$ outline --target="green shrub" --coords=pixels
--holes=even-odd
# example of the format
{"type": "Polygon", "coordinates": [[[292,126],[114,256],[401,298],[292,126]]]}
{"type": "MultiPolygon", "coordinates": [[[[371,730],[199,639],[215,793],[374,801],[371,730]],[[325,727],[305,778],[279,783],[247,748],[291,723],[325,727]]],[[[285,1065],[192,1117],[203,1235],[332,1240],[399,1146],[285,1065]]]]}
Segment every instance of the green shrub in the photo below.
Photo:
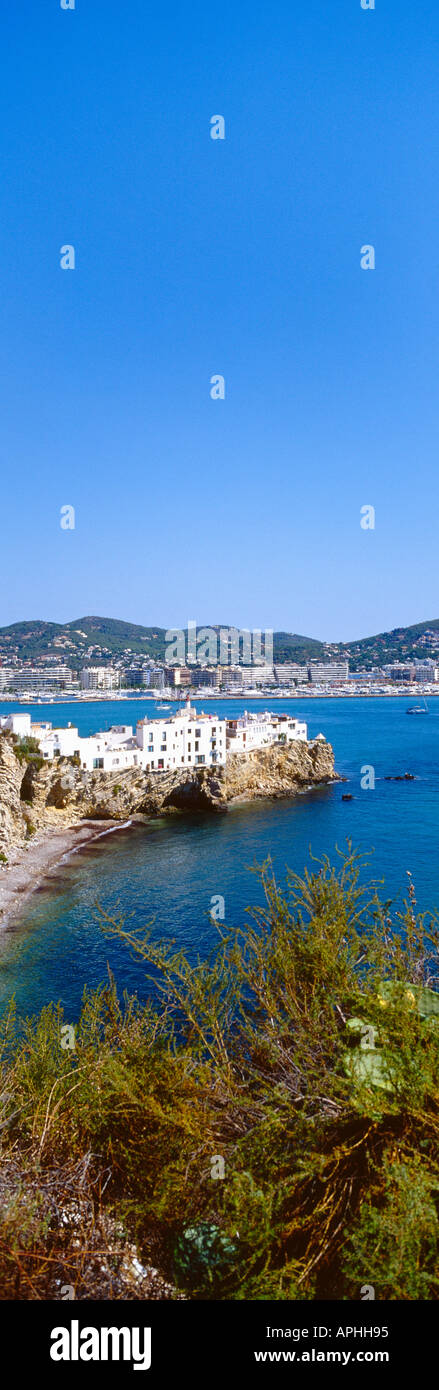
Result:
{"type": "MultiPolygon", "coordinates": [[[[154,986],[154,1002],[142,1008],[135,999],[118,999],[114,982],[85,994],[72,1052],[61,1048],[62,1009],[50,1004],[37,1019],[20,1023],[12,1006],[0,1029],[0,1060],[5,1111],[0,1181],[9,1182],[7,1215],[0,1224],[0,1287],[10,1291],[19,1277],[20,1298],[53,1297],[54,1269],[62,1282],[74,1284],[77,1297],[101,1296],[97,1266],[81,1263],[76,1229],[68,1235],[47,1192],[68,1189],[79,1169],[83,1173],[81,1192],[97,1230],[105,1220],[116,1221],[136,1244],[142,1261],[151,1261],[197,1299],[356,1299],[363,1283],[374,1284],[377,1299],[437,1298],[439,1183],[439,1031],[435,984],[438,936],[436,921],[415,916],[412,898],[400,915],[361,884],[359,860],[349,854],[336,869],[326,859],[301,879],[290,874],[285,892],[279,890],[269,866],[262,871],[266,906],[255,911],[244,929],[222,934],[209,960],[192,963],[172,944],[155,943],[149,933],[126,931],[123,920],[100,913],[102,927],[136,952],[154,986]],[[350,1065],[365,1025],[372,1033],[389,1086],[378,1085],[376,1067],[350,1065]],[[21,1226],[21,1203],[29,1196],[30,1228],[21,1226]]],[[[84,1214],[83,1242],[92,1237],[84,1214]]]]}
{"type": "Polygon", "coordinates": [[[347,1246],[343,1263],[345,1273],[358,1289],[364,1281],[379,1289],[380,1299],[419,1300],[436,1297],[439,1286],[437,1262],[439,1235],[438,1204],[439,1185],[423,1162],[422,1155],[408,1156],[402,1161],[388,1154],[384,1155],[381,1182],[362,1198],[358,1215],[351,1231],[347,1233],[347,1246]]]}
{"type": "Polygon", "coordinates": [[[41,755],[39,744],[37,740],[31,736],[23,736],[17,740],[13,739],[13,749],[16,757],[20,763],[32,764],[38,771],[44,764],[44,759],[41,755]]]}

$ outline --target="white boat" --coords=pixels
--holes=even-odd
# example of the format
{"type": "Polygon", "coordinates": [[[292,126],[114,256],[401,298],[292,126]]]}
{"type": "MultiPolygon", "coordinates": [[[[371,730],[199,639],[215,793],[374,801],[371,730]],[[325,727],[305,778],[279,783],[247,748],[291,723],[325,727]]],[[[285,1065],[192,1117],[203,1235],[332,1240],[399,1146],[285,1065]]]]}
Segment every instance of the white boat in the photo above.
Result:
{"type": "Polygon", "coordinates": [[[424,695],[424,705],[412,706],[408,707],[406,711],[407,714],[415,715],[419,715],[429,714],[429,711],[426,700],[424,695]]]}

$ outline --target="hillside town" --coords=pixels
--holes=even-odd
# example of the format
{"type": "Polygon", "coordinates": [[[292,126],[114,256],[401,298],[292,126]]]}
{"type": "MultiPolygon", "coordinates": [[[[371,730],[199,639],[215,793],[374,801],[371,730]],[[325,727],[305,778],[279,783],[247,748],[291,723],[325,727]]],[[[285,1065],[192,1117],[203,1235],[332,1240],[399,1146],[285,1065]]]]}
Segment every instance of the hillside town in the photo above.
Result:
{"type": "Polygon", "coordinates": [[[112,618],[87,617],[65,624],[42,621],[25,621],[0,630],[0,701],[72,701],[122,700],[136,693],[146,700],[181,701],[182,695],[201,700],[223,696],[251,697],[262,700],[291,695],[312,698],[320,695],[345,696],[405,693],[434,693],[439,684],[439,620],[395,630],[349,644],[323,642],[288,632],[221,626],[201,627],[189,620],[185,628],[146,627],[112,618]]]}
{"type": "Polygon", "coordinates": [[[237,753],[245,754],[256,749],[307,741],[307,724],[288,715],[276,715],[268,711],[258,714],[247,712],[235,719],[227,719],[196,711],[189,698],[183,707],[166,718],[139,719],[134,732],[132,725],[120,724],[87,737],[80,737],[77,726],[53,727],[51,722],[33,722],[29,713],[21,711],[0,717],[0,731],[12,734],[22,740],[35,739],[43,760],[52,761],[59,758],[69,758],[85,772],[96,771],[112,772],[137,767],[143,771],[157,773],[186,768],[225,766],[228,756],[237,753]]]}
{"type": "Polygon", "coordinates": [[[71,700],[122,699],[129,694],[138,693],[148,699],[180,700],[183,693],[197,699],[222,695],[261,698],[269,692],[271,697],[296,696],[412,693],[421,690],[425,693],[434,693],[439,683],[439,659],[426,658],[392,662],[367,670],[350,671],[349,661],[337,659],[304,663],[218,664],[165,665],[147,659],[142,663],[127,660],[87,666],[75,671],[67,665],[46,660],[29,663],[16,661],[13,665],[0,665],[0,699],[37,700],[41,702],[58,697],[71,700]]]}

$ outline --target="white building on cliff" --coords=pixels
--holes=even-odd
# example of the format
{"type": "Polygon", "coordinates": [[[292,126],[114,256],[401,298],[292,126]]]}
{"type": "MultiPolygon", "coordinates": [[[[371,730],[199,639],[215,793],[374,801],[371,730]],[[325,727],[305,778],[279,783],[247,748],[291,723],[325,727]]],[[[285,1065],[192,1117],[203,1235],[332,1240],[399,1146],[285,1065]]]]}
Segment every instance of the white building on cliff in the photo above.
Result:
{"type": "Polygon", "coordinates": [[[24,712],[0,718],[0,727],[22,737],[32,736],[38,742],[42,756],[47,762],[60,758],[73,758],[82,771],[116,772],[135,767],[153,773],[204,767],[224,766],[228,755],[238,752],[247,752],[279,742],[288,743],[307,740],[307,726],[288,715],[246,712],[237,719],[218,718],[215,714],[198,713],[188,700],[183,708],[165,718],[144,718],[138,722],[134,734],[132,725],[121,724],[87,737],[81,737],[76,726],[53,728],[51,723],[31,723],[31,716],[24,712]]]}
{"type": "Polygon", "coordinates": [[[226,720],[203,712],[199,715],[188,699],[184,708],[165,720],[144,719],[137,724],[136,741],[143,754],[142,766],[148,771],[176,770],[182,767],[191,767],[224,765],[226,760],[226,720]]]}
{"type": "Polygon", "coordinates": [[[254,749],[269,746],[276,742],[289,743],[298,741],[307,742],[307,724],[287,715],[276,715],[269,712],[252,712],[244,711],[243,715],[235,719],[227,719],[227,748],[231,753],[244,752],[249,752],[254,749]]]}
{"type": "Polygon", "coordinates": [[[138,722],[134,735],[132,725],[118,725],[85,738],[80,736],[77,727],[53,728],[50,723],[32,724],[29,714],[8,715],[0,720],[0,727],[22,737],[32,736],[39,744],[42,756],[46,760],[73,756],[83,771],[116,771],[137,766],[145,771],[157,772],[196,767],[224,765],[226,760],[226,721],[212,714],[198,713],[188,700],[184,708],[166,718],[158,719],[146,718],[138,722]]]}

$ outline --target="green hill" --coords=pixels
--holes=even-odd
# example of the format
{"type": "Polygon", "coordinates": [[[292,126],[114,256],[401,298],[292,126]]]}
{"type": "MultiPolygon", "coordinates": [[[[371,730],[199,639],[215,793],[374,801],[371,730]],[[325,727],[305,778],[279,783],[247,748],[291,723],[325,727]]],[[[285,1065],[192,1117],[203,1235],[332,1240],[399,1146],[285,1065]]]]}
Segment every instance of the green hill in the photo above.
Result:
{"type": "MultiPolygon", "coordinates": [[[[33,661],[55,656],[74,669],[85,663],[104,663],[131,654],[133,658],[146,657],[159,661],[165,658],[167,628],[143,626],[119,620],[94,616],[86,616],[62,625],[38,620],[18,623],[0,629],[0,659],[6,664],[11,657],[33,661]]],[[[273,634],[275,659],[279,661],[290,660],[303,662],[312,657],[321,657],[324,653],[323,643],[295,634],[281,632],[273,634]]],[[[211,624],[215,631],[230,628],[231,624],[211,624]]]]}
{"type": "MultiPolygon", "coordinates": [[[[165,660],[166,632],[165,627],[145,626],[116,619],[93,616],[86,616],[64,624],[35,620],[20,622],[0,629],[0,661],[7,665],[12,658],[34,662],[55,658],[75,670],[86,664],[105,664],[124,657],[128,661],[147,657],[159,662],[165,660]]],[[[352,669],[367,669],[387,662],[433,656],[439,658],[439,619],[434,619],[405,628],[400,628],[348,643],[327,643],[295,633],[280,631],[274,632],[274,660],[279,663],[287,661],[303,664],[312,659],[348,658],[352,669]]],[[[233,625],[216,623],[211,625],[216,632],[233,625]]]]}
{"type": "Polygon", "coordinates": [[[104,663],[131,651],[134,656],[163,658],[165,651],[165,628],[145,627],[116,619],[87,616],[65,624],[60,624],[36,620],[19,623],[0,629],[0,656],[5,663],[12,654],[23,660],[35,660],[55,656],[74,668],[78,663],[98,661],[104,663]]]}
{"type": "Polygon", "coordinates": [[[396,661],[404,661],[429,657],[439,657],[439,619],[433,619],[401,629],[401,627],[350,643],[340,645],[339,650],[350,659],[351,670],[357,667],[368,668],[396,661]]]}

